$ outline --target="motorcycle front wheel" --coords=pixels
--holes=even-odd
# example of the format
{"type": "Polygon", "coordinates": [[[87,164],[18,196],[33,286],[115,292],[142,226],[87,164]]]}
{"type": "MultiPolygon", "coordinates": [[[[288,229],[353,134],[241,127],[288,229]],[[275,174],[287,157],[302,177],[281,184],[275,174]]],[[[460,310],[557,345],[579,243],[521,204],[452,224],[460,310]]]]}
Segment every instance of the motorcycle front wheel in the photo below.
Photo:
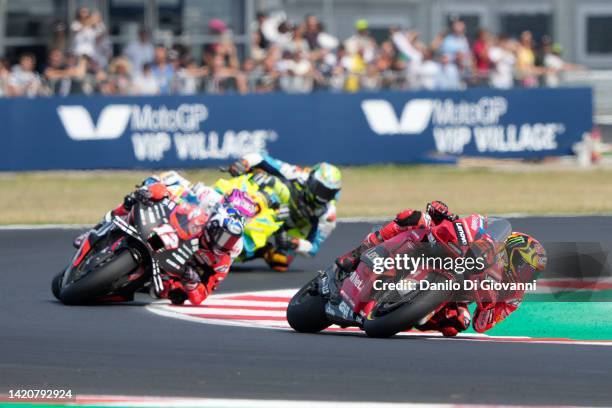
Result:
{"type": "Polygon", "coordinates": [[[294,330],[304,333],[314,333],[319,332],[332,325],[325,313],[325,306],[327,301],[316,288],[320,280],[318,276],[311,281],[299,290],[292,298],[288,306],[286,315],[288,323],[294,330]]]}
{"type": "MultiPolygon", "coordinates": [[[[109,259],[105,259],[103,263],[92,265],[91,270],[87,271],[81,278],[72,282],[61,288],[58,297],[61,302],[67,305],[74,305],[85,304],[95,302],[97,298],[110,294],[114,283],[137,268],[138,264],[129,250],[116,253],[109,259]]],[[[51,288],[55,288],[55,278],[51,288]]]]}
{"type": "Polygon", "coordinates": [[[56,275],[53,277],[51,285],[53,296],[58,300],[60,300],[61,284],[62,279],[64,275],[64,272],[62,272],[56,275]]]}

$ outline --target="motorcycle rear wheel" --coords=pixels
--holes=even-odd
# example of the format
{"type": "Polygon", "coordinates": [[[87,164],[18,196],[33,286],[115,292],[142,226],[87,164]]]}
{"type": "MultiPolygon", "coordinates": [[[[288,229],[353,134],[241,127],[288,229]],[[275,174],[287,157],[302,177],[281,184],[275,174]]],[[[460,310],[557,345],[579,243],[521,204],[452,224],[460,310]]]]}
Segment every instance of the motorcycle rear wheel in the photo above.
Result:
{"type": "Polygon", "coordinates": [[[66,305],[75,305],[91,303],[96,301],[96,298],[109,294],[113,283],[137,268],[138,264],[129,250],[125,250],[115,255],[115,257],[103,265],[88,273],[80,279],[62,288],[59,294],[59,300],[66,305]]]}
{"type": "Polygon", "coordinates": [[[323,330],[332,324],[326,315],[325,311],[326,299],[313,289],[313,285],[317,285],[320,278],[316,277],[297,292],[293,297],[288,305],[286,314],[288,323],[294,330],[304,333],[315,333],[323,330]]]}
{"type": "MultiPolygon", "coordinates": [[[[449,299],[450,295],[449,291],[439,290],[412,291],[411,301],[397,307],[397,309],[381,315],[377,315],[378,306],[373,310],[371,314],[374,318],[369,318],[365,320],[363,328],[366,333],[369,337],[382,338],[387,338],[413,327],[422,319],[430,313],[435,310],[443,303],[449,299]]],[[[440,283],[449,279],[437,273],[433,273],[426,278],[431,282],[440,283]]]]}

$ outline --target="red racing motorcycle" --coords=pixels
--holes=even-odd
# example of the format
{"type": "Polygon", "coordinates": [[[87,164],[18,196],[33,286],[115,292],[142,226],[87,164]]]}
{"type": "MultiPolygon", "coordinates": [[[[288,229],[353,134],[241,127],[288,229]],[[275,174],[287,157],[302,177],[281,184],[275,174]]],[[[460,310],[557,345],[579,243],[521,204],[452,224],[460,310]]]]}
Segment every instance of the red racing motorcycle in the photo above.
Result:
{"type": "Polygon", "coordinates": [[[92,230],[83,242],[64,271],[54,277],[52,281],[52,291],[55,297],[63,303],[70,305],[133,300],[135,292],[143,290],[149,285],[158,295],[163,289],[162,277],[169,272],[180,274],[185,264],[198,249],[199,242],[198,238],[208,217],[199,206],[170,197],[154,203],[136,202],[132,208],[127,218],[115,216],[107,219],[92,230]]]}
{"type": "Polygon", "coordinates": [[[370,337],[388,337],[424,323],[449,302],[464,301],[474,298],[474,294],[464,288],[478,287],[478,282],[488,281],[501,282],[503,277],[503,258],[505,254],[505,244],[512,231],[509,221],[499,218],[489,218],[479,215],[473,215],[454,221],[444,221],[438,226],[428,229],[416,229],[405,232],[363,253],[356,271],[347,274],[335,265],[323,271],[294,295],[288,306],[287,319],[291,327],[299,332],[315,333],[335,324],[343,327],[356,326],[364,330],[370,337]],[[466,262],[472,264],[472,268],[467,268],[466,262]],[[410,259],[417,261],[409,263],[410,259]]]}

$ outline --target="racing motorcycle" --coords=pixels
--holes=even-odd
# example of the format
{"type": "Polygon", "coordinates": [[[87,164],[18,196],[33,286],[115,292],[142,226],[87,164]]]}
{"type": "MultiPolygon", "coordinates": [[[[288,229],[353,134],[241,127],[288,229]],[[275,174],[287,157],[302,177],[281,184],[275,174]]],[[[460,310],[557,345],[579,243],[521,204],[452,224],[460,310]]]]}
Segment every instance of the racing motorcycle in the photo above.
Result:
{"type": "Polygon", "coordinates": [[[355,271],[348,274],[334,265],[323,271],[299,290],[292,298],[287,309],[287,319],[291,327],[298,332],[316,333],[334,324],[344,327],[355,326],[361,328],[371,337],[388,337],[426,322],[439,310],[449,302],[473,299],[473,295],[463,290],[463,280],[481,281],[487,279],[501,282],[503,278],[503,261],[505,244],[512,231],[509,221],[499,218],[488,218],[477,214],[454,221],[444,221],[433,229],[416,229],[407,231],[364,252],[355,271]],[[396,265],[381,272],[378,268],[384,259],[401,257],[405,254],[414,257],[428,256],[453,259],[482,256],[487,260],[487,266],[470,274],[463,271],[422,267],[416,270],[396,265]],[[484,248],[475,243],[490,243],[484,248]]]}
{"type": "Polygon", "coordinates": [[[161,293],[163,289],[162,281],[168,271],[179,275],[185,264],[198,249],[199,242],[198,237],[209,216],[200,207],[172,195],[154,203],[136,202],[126,219],[118,216],[109,216],[89,233],[65,270],[52,279],[52,291],[54,296],[64,304],[71,305],[115,301],[128,301],[133,299],[135,293],[150,285],[155,294],[161,293]]]}
{"type": "MultiPolygon", "coordinates": [[[[243,237],[244,247],[242,254],[238,257],[237,262],[243,262],[253,259],[259,255],[258,251],[273,243],[275,234],[280,230],[289,214],[288,205],[290,194],[288,187],[275,177],[261,171],[255,171],[227,179],[222,178],[216,181],[214,185],[215,189],[226,196],[231,192],[240,191],[255,204],[253,208],[245,218],[244,233],[243,237]]],[[[221,171],[228,171],[224,167],[221,171]]]]}

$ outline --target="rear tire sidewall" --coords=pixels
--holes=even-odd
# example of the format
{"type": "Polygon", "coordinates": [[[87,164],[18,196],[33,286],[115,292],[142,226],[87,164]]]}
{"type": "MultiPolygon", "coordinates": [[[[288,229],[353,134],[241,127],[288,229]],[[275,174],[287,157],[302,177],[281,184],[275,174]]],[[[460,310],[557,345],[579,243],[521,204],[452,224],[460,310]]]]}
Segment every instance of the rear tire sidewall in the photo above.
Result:
{"type": "Polygon", "coordinates": [[[286,315],[289,325],[296,331],[304,333],[317,333],[327,328],[332,324],[325,313],[325,307],[327,303],[326,299],[320,295],[313,295],[307,291],[315,281],[319,280],[318,276],[299,290],[292,298],[288,306],[286,315]]]}
{"type": "MultiPolygon", "coordinates": [[[[390,337],[402,331],[408,330],[418,324],[419,321],[433,311],[438,309],[440,305],[448,301],[451,295],[450,291],[434,290],[426,290],[418,293],[412,303],[408,303],[389,313],[372,319],[366,319],[363,328],[367,335],[371,337],[382,338],[390,337]]],[[[448,280],[437,274],[433,278],[436,282],[448,280]]]]}
{"type": "Polygon", "coordinates": [[[115,255],[115,258],[110,261],[105,265],[89,273],[81,279],[62,288],[59,294],[59,300],[63,303],[69,305],[74,305],[91,303],[95,302],[97,298],[109,294],[113,282],[134,270],[138,266],[134,258],[129,250],[125,250],[115,255]]]}
{"type": "Polygon", "coordinates": [[[61,282],[63,278],[64,274],[64,272],[62,272],[58,274],[52,279],[51,287],[54,297],[58,300],[62,300],[60,299],[61,287],[61,282]]]}

